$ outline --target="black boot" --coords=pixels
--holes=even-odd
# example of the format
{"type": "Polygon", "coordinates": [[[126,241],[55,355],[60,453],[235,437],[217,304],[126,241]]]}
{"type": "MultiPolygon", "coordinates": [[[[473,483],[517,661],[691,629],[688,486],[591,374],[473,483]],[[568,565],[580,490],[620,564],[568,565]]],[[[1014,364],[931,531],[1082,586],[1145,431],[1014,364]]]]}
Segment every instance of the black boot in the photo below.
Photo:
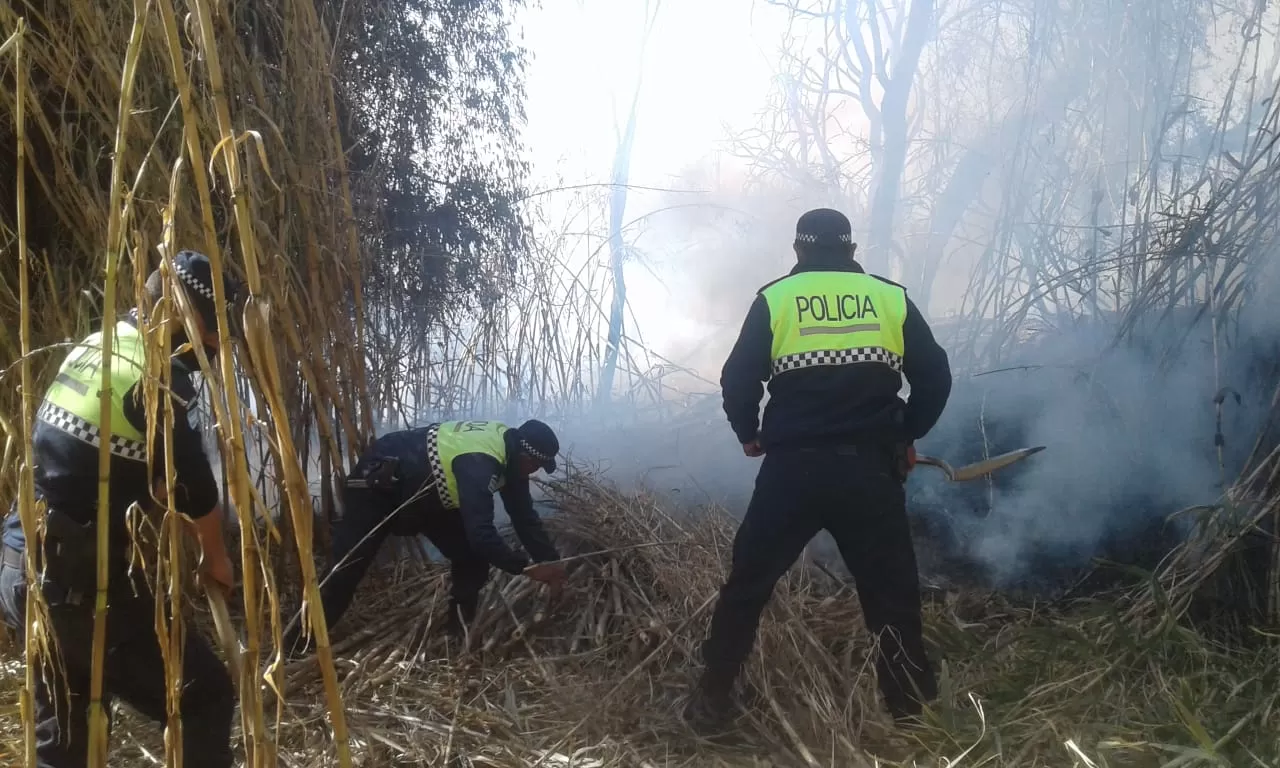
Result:
{"type": "Polygon", "coordinates": [[[906,697],[899,700],[886,701],[887,708],[897,730],[904,732],[917,732],[925,728],[925,719],[923,715],[923,706],[914,697],[906,697]]]}
{"type": "Polygon", "coordinates": [[[726,733],[732,721],[733,707],[731,695],[733,679],[705,670],[684,710],[683,717],[687,725],[697,734],[705,738],[726,733]]]}

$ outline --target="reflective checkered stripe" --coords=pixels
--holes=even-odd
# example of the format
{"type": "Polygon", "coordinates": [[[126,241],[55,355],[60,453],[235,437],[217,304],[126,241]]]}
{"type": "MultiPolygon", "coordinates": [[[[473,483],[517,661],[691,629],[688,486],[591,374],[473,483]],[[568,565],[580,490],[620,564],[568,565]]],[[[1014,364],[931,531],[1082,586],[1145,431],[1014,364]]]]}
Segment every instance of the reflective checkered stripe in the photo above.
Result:
{"type": "Polygon", "coordinates": [[[427,439],[427,453],[431,474],[438,497],[445,509],[453,509],[459,506],[458,501],[451,496],[444,465],[439,448],[439,423],[428,426],[427,439]]]}
{"type": "Polygon", "coordinates": [[[786,355],[773,362],[773,375],[789,371],[812,367],[876,363],[886,365],[895,371],[901,373],[903,361],[901,356],[881,347],[863,347],[846,350],[818,350],[786,355]]]}
{"type": "Polygon", "coordinates": [[[543,463],[550,461],[553,457],[537,450],[532,445],[521,437],[519,443],[521,451],[543,463]]]}
{"type": "Polygon", "coordinates": [[[189,271],[180,265],[175,265],[175,271],[182,282],[186,287],[210,302],[215,301],[215,295],[212,287],[202,282],[189,271]]]}
{"type": "MultiPolygon", "coordinates": [[[[796,242],[815,244],[820,240],[816,235],[805,233],[796,234],[796,242]]],[[[841,234],[834,237],[837,241],[843,244],[852,244],[853,239],[851,234],[841,234]]]]}
{"type": "MultiPolygon", "coordinates": [[[[98,426],[90,423],[82,418],[59,406],[46,401],[41,406],[37,413],[38,419],[49,426],[55,428],[76,439],[98,448],[101,443],[101,431],[98,426]]],[[[146,447],[143,443],[113,434],[109,439],[109,449],[112,454],[131,461],[145,462],[147,457],[146,447]]]]}

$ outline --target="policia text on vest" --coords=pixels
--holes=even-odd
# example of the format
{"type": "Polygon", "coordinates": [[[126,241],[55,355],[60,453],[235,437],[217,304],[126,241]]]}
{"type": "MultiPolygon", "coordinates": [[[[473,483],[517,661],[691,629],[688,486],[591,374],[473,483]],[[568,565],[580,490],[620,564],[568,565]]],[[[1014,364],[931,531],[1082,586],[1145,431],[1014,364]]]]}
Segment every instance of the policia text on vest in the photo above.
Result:
{"type": "MultiPolygon", "coordinates": [[[[840,295],[795,296],[797,318],[802,324],[806,321],[850,321],[872,319],[878,321],[865,328],[858,328],[862,330],[879,330],[878,316],[871,296],[847,293],[840,295]]],[[[801,334],[827,332],[826,326],[808,326],[801,334]]]]}

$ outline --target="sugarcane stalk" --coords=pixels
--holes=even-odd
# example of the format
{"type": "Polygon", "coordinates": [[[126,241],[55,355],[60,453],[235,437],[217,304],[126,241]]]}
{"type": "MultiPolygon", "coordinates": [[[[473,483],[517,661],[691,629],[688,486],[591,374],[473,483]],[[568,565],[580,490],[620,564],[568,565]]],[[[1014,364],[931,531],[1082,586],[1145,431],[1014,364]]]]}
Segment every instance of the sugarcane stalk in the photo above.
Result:
{"type": "MultiPolygon", "coordinates": [[[[191,99],[191,91],[185,68],[183,52],[171,0],[157,0],[183,116],[184,138],[203,217],[206,254],[211,262],[216,316],[220,338],[228,342],[220,345],[221,374],[223,383],[235,381],[222,275],[222,250],[218,243],[208,182],[198,131],[199,123],[191,99]]],[[[244,444],[240,422],[238,394],[233,386],[225,386],[211,398],[221,434],[228,449],[228,457],[236,466],[228,475],[231,499],[236,508],[241,532],[242,588],[248,644],[246,663],[256,670],[258,636],[257,561],[251,514],[252,504],[244,468],[238,465],[244,444]]],[[[201,0],[193,0],[194,13],[208,65],[210,81],[218,110],[219,129],[224,137],[230,132],[215,39],[207,10],[201,0]]],[[[265,734],[259,686],[255,685],[242,690],[241,708],[247,763],[256,767],[263,764],[257,750],[265,734]]],[[[223,153],[232,185],[239,232],[244,245],[247,201],[236,179],[234,146],[223,153]]],[[[253,249],[243,251],[247,270],[256,278],[256,264],[253,249]]],[[[212,370],[200,344],[192,345],[203,370],[212,370]]]]}
{"type": "MultiPolygon", "coordinates": [[[[157,582],[166,568],[168,575],[168,604],[172,618],[171,623],[156,587],[155,614],[157,638],[160,645],[166,683],[166,725],[164,737],[167,761],[176,768],[182,765],[182,725],[180,708],[183,671],[182,588],[184,526],[173,505],[175,492],[176,470],[172,441],[174,418],[172,398],[158,399],[159,390],[169,391],[172,372],[168,351],[170,347],[173,306],[169,281],[163,281],[159,317],[153,318],[148,314],[151,309],[140,302],[141,320],[147,323],[148,331],[156,335],[155,343],[147,345],[145,360],[147,374],[144,380],[146,411],[151,414],[162,413],[162,423],[157,426],[155,418],[147,419],[147,445],[154,445],[156,429],[163,430],[165,436],[163,457],[164,483],[162,522],[162,536],[167,537],[167,561],[157,555],[157,582]]],[[[181,164],[180,158],[174,168],[170,181],[170,198],[165,210],[164,245],[166,252],[174,253],[173,224],[177,205],[181,164]]],[[[145,261],[140,253],[135,253],[135,294],[141,297],[145,261]]],[[[148,457],[148,477],[153,476],[152,467],[154,457],[148,457]]]]}
{"type": "Polygon", "coordinates": [[[107,754],[107,715],[103,698],[103,682],[108,603],[110,541],[109,536],[110,512],[110,446],[112,401],[113,397],[111,356],[115,330],[113,319],[116,305],[116,275],[123,245],[124,211],[122,205],[123,174],[127,148],[128,127],[133,103],[133,88],[144,35],[146,16],[146,0],[133,0],[134,19],[124,61],[110,184],[103,307],[100,406],[100,438],[98,462],[98,504],[96,516],[96,552],[97,566],[91,665],[88,740],[88,763],[91,768],[105,767],[107,754]]]}
{"type": "MultiPolygon", "coordinates": [[[[295,459],[296,452],[289,429],[282,417],[286,412],[282,394],[283,390],[274,352],[271,348],[265,306],[251,300],[245,308],[246,333],[251,338],[250,349],[256,351],[257,362],[266,379],[264,390],[271,412],[282,416],[273,420],[281,447],[282,460],[292,522],[304,577],[304,589],[311,606],[320,606],[321,600],[314,560],[310,552],[312,524],[310,497],[306,490],[306,482],[295,459]]],[[[311,610],[310,615],[312,629],[317,641],[317,654],[320,658],[328,696],[334,736],[343,766],[348,765],[350,757],[344,715],[336,684],[336,674],[332,673],[332,655],[323,611],[311,610]]]]}
{"type": "MultiPolygon", "coordinates": [[[[24,19],[19,19],[17,29],[5,45],[13,44],[15,61],[15,131],[17,147],[16,208],[18,239],[20,314],[20,342],[21,420],[23,460],[19,472],[19,517],[28,546],[25,551],[26,580],[29,585],[37,583],[35,554],[39,547],[38,526],[35,513],[33,438],[34,420],[34,383],[30,363],[31,348],[29,262],[27,242],[25,177],[26,173],[26,139],[25,118],[26,78],[23,44],[26,28],[24,19]]],[[[25,601],[24,647],[26,664],[24,685],[20,693],[20,709],[23,724],[25,765],[35,765],[34,694],[36,683],[36,670],[41,660],[38,616],[40,597],[38,589],[28,589],[25,601]]]]}

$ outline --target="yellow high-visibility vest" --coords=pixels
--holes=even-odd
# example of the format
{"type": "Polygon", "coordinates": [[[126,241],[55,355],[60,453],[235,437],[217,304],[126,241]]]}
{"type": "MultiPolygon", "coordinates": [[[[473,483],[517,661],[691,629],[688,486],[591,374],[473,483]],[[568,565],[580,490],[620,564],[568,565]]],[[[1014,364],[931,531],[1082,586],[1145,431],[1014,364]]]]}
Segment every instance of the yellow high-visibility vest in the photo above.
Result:
{"type": "MultiPolygon", "coordinates": [[[[98,447],[101,440],[101,408],[98,396],[101,384],[102,334],[99,330],[76,345],[64,360],[38,411],[40,420],[82,441],[98,447]]],[[[123,407],[125,396],[142,377],[144,370],[144,338],[140,330],[129,323],[120,320],[114,327],[110,375],[111,387],[110,450],[112,454],[131,460],[145,462],[148,454],[144,436],[126,419],[123,407]]]]}
{"type": "MultiPolygon", "coordinates": [[[[428,455],[437,493],[445,509],[456,509],[460,507],[457,479],[453,469],[454,458],[467,453],[480,453],[495,458],[502,470],[507,467],[507,450],[503,435],[510,427],[498,421],[452,421],[430,426],[428,433],[428,455]]],[[[489,491],[494,494],[505,485],[505,470],[499,472],[489,491]]]]}
{"type": "Polygon", "coordinates": [[[772,375],[810,367],[853,364],[884,364],[901,374],[904,352],[903,328],[907,311],[906,293],[903,288],[863,273],[839,271],[807,271],[784,277],[760,290],[769,308],[772,333],[772,375]]]}

